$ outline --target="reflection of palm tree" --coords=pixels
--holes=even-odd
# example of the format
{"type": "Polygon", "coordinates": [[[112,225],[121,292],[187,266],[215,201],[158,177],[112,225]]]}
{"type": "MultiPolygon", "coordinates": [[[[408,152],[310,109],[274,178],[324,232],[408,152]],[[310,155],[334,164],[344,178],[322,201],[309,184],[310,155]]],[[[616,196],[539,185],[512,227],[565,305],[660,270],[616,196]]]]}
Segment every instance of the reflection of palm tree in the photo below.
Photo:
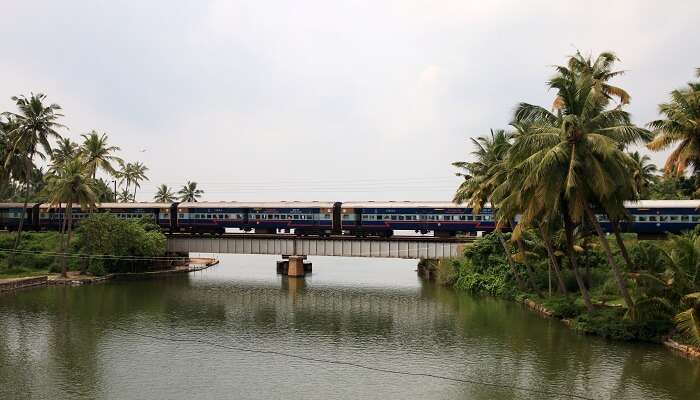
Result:
{"type": "Polygon", "coordinates": [[[154,202],[166,203],[170,203],[176,201],[176,196],[168,186],[163,184],[158,187],[156,195],[154,197],[154,202]]]}
{"type": "MultiPolygon", "coordinates": [[[[47,154],[51,154],[50,139],[60,139],[60,136],[56,130],[64,126],[56,122],[63,115],[58,112],[62,108],[57,104],[44,105],[46,97],[43,93],[32,94],[28,98],[24,95],[11,97],[19,109],[19,113],[2,113],[7,117],[12,119],[16,123],[8,133],[11,138],[12,143],[10,151],[6,154],[5,165],[11,162],[15,153],[26,155],[26,162],[24,166],[25,180],[25,191],[23,209],[18,228],[17,236],[13,248],[15,252],[20,242],[30,191],[31,174],[34,168],[33,162],[35,155],[44,156],[39,149],[39,145],[47,154]]],[[[8,265],[10,265],[13,257],[12,252],[8,265]]]]}
{"type": "Polygon", "coordinates": [[[115,170],[112,164],[114,162],[120,163],[121,159],[111,154],[121,149],[116,146],[109,146],[107,142],[108,136],[103,133],[100,135],[94,130],[89,133],[82,135],[84,141],[81,149],[84,154],[86,163],[93,179],[96,178],[97,169],[101,169],[111,175],[115,175],[115,170]]]}
{"type": "MultiPolygon", "coordinates": [[[[51,206],[60,208],[62,203],[66,203],[66,207],[64,213],[64,219],[67,231],[67,238],[61,240],[61,252],[70,253],[70,243],[72,232],[72,209],[74,204],[80,205],[82,209],[93,208],[97,199],[94,190],[94,181],[90,176],[89,171],[81,158],[75,157],[59,166],[53,174],[48,177],[48,192],[50,195],[50,202],[51,206]]],[[[67,277],[67,256],[64,256],[62,262],[62,269],[61,276],[67,277]]]]}
{"type": "Polygon", "coordinates": [[[178,193],[182,202],[197,202],[204,192],[203,190],[197,188],[197,183],[195,182],[188,181],[178,193]]]}

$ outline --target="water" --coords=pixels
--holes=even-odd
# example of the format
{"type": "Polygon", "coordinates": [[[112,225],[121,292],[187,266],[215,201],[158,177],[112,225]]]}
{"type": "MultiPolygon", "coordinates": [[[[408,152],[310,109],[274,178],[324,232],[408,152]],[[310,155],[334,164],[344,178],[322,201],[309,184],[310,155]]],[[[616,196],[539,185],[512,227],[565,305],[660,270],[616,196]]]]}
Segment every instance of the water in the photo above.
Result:
{"type": "Polygon", "coordinates": [[[275,276],[274,256],[222,256],[220,265],[194,274],[143,281],[120,282],[80,287],[49,287],[0,296],[0,399],[48,398],[161,399],[221,398],[252,399],[547,399],[570,398],[560,394],[522,391],[511,386],[546,392],[569,393],[595,399],[700,399],[700,362],[687,360],[655,345],[618,343],[577,335],[558,322],[541,318],[511,302],[472,297],[423,282],[415,276],[415,262],[400,260],[375,260],[314,257],[314,273],[303,281],[275,276]],[[310,358],[348,362],[389,370],[439,375],[473,382],[463,382],[374,371],[347,365],[316,362],[268,353],[236,351],[229,347],[286,353],[310,358]]]}

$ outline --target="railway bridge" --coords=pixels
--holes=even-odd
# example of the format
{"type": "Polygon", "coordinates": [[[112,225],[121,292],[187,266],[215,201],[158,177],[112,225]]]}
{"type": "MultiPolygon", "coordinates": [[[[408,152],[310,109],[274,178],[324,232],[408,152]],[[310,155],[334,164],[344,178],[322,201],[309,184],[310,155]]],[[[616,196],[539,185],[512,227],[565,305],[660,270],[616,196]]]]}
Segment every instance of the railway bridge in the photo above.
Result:
{"type": "Polygon", "coordinates": [[[294,276],[302,276],[311,270],[311,263],[305,261],[309,256],[371,257],[417,259],[425,258],[434,259],[458,256],[473,238],[450,238],[415,236],[394,236],[389,238],[340,236],[318,237],[299,237],[288,234],[227,234],[219,236],[206,236],[175,234],[168,237],[167,248],[169,252],[182,253],[261,254],[282,256],[282,260],[277,262],[278,273],[294,276]]]}

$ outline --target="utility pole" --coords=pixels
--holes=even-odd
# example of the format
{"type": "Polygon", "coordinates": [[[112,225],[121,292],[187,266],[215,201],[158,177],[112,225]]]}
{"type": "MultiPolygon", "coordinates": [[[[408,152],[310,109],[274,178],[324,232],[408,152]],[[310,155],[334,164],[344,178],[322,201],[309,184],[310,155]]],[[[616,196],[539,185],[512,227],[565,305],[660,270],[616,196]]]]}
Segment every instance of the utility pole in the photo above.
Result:
{"type": "Polygon", "coordinates": [[[115,180],[113,180],[114,186],[114,201],[116,204],[117,200],[117,181],[115,180]]]}

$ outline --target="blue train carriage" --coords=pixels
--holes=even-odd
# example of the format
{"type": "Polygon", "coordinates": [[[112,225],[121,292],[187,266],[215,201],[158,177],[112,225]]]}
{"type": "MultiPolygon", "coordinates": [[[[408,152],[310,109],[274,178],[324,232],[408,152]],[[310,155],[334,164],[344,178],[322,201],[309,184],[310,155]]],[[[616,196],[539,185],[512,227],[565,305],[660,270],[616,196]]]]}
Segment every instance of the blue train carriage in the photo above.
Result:
{"type": "Polygon", "coordinates": [[[246,228],[248,209],[244,203],[234,202],[187,202],[176,204],[177,215],[174,232],[193,233],[205,233],[224,234],[226,228],[236,228],[247,230],[246,228]]]}
{"type": "Polygon", "coordinates": [[[31,230],[39,228],[39,203],[27,203],[27,207],[25,212],[23,212],[24,203],[0,203],[0,228],[12,231],[18,229],[20,221],[24,215],[23,229],[31,230]]]}
{"type": "MultiPolygon", "coordinates": [[[[169,214],[170,203],[103,203],[96,205],[95,210],[83,209],[78,205],[72,205],[72,224],[78,225],[93,212],[109,212],[122,219],[129,219],[146,217],[151,218],[163,229],[167,229],[170,227],[169,214]]],[[[39,225],[41,230],[59,230],[63,222],[66,204],[62,204],[59,206],[52,206],[48,204],[42,204],[39,208],[39,225]]]]}
{"type": "Polygon", "coordinates": [[[392,236],[395,230],[410,230],[424,234],[432,231],[435,236],[454,236],[458,234],[475,234],[480,231],[485,232],[493,231],[494,225],[490,206],[486,206],[476,215],[472,214],[472,209],[449,202],[373,202],[343,202],[341,209],[342,229],[349,234],[361,236],[392,236]]]}
{"type": "Polygon", "coordinates": [[[330,235],[339,231],[339,203],[327,202],[293,202],[247,203],[249,211],[246,229],[254,229],[256,233],[275,233],[280,231],[289,233],[293,231],[297,235],[330,235]]]}
{"type": "MultiPolygon", "coordinates": [[[[700,223],[700,200],[641,200],[636,202],[626,202],[625,206],[629,215],[629,221],[621,221],[620,226],[622,232],[635,232],[641,237],[655,238],[666,233],[679,233],[692,230],[700,223]]],[[[606,215],[598,214],[597,217],[603,229],[607,232],[613,232],[610,223],[606,215]]]]}

